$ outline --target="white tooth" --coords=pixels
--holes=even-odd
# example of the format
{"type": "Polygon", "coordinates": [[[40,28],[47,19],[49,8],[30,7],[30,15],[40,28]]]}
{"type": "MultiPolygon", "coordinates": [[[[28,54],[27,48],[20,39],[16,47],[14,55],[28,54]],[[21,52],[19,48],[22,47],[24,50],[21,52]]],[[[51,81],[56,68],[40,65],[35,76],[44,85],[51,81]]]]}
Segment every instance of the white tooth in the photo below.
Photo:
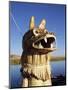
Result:
{"type": "Polygon", "coordinates": [[[47,44],[47,38],[45,37],[44,39],[47,44]]]}
{"type": "Polygon", "coordinates": [[[53,44],[51,44],[51,48],[53,48],[53,44]]]}
{"type": "Polygon", "coordinates": [[[40,42],[39,47],[39,48],[43,48],[40,42]]]}

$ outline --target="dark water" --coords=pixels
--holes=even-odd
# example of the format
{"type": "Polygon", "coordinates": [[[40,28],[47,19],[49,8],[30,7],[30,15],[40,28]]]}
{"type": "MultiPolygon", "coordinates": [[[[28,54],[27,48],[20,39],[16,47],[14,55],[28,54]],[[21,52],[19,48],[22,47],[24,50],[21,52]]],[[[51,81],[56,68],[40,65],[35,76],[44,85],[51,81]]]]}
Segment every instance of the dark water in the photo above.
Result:
{"type": "MultiPolygon", "coordinates": [[[[10,84],[11,88],[15,88],[19,87],[17,88],[21,87],[21,82],[20,84],[21,81],[21,77],[22,79],[20,71],[21,66],[19,65],[10,65],[10,84]]],[[[65,76],[65,61],[55,61],[51,62],[51,68],[52,76],[55,77],[61,75],[65,76]]]]}
{"type": "Polygon", "coordinates": [[[59,76],[60,74],[64,76],[65,76],[65,61],[54,61],[52,62],[51,63],[51,68],[52,72],[51,70],[53,76],[56,77],[54,76],[59,76]]]}

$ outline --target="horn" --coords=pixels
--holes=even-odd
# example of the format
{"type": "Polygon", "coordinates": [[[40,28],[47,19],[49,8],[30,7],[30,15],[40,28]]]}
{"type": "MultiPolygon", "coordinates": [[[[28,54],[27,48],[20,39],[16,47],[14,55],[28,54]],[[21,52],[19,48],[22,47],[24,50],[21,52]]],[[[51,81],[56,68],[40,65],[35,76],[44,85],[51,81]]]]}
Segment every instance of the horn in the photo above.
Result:
{"type": "Polygon", "coordinates": [[[43,19],[40,24],[39,27],[39,29],[44,30],[45,29],[46,21],[47,20],[43,19]]]}
{"type": "Polygon", "coordinates": [[[30,20],[30,28],[29,26],[30,30],[33,30],[35,26],[34,22],[35,24],[34,20],[34,16],[32,16],[30,20]]]}

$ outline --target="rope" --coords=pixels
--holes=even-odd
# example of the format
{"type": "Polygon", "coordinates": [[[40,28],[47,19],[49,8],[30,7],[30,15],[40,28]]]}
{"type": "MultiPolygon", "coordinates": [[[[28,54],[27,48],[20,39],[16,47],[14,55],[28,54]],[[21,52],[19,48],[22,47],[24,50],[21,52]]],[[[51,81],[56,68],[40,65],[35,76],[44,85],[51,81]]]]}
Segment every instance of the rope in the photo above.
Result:
{"type": "Polygon", "coordinates": [[[10,14],[17,28],[21,34],[22,34],[21,30],[14,17],[12,13],[10,11],[10,14]]]}
{"type": "Polygon", "coordinates": [[[28,67],[31,68],[42,68],[48,66],[48,64],[40,65],[42,64],[38,65],[28,64],[24,64],[23,67],[24,69],[24,66],[28,68],[28,67]]]}

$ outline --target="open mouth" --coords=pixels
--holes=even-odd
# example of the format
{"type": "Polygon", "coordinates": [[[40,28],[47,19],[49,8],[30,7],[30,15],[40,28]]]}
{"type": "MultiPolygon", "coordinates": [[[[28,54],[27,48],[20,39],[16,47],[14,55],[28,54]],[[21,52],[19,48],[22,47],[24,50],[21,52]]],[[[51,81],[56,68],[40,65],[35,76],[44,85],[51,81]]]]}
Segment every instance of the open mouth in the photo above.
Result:
{"type": "Polygon", "coordinates": [[[51,35],[47,34],[49,35],[44,36],[46,37],[40,38],[33,43],[33,47],[37,49],[44,50],[51,50],[51,51],[56,49],[56,45],[55,40],[56,42],[56,37],[53,35],[51,35]]]}

